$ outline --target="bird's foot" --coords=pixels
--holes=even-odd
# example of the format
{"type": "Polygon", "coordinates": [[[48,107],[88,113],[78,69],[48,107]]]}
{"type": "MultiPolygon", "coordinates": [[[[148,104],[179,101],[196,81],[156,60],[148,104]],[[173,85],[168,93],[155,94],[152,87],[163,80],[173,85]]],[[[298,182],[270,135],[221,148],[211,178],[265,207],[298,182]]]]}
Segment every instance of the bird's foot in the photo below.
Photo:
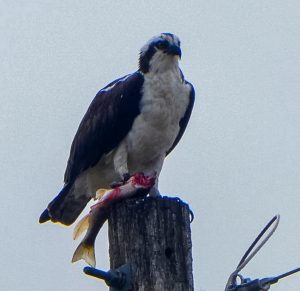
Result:
{"type": "Polygon", "coordinates": [[[149,196],[155,198],[161,197],[161,195],[159,191],[156,187],[152,187],[149,193],[149,196]]]}
{"type": "Polygon", "coordinates": [[[119,187],[125,184],[129,179],[131,177],[129,173],[126,173],[122,175],[122,180],[120,181],[115,181],[110,184],[110,187],[113,188],[119,187]]]}

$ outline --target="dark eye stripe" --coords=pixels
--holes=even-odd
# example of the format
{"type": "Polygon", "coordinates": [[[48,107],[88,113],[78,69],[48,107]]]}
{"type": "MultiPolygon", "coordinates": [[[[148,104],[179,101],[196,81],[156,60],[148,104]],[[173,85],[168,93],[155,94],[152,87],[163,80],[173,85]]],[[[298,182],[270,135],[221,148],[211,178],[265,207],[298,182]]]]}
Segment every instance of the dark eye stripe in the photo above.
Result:
{"type": "Polygon", "coordinates": [[[169,42],[166,40],[161,40],[157,42],[156,47],[159,49],[167,49],[165,48],[169,47],[169,42]]]}

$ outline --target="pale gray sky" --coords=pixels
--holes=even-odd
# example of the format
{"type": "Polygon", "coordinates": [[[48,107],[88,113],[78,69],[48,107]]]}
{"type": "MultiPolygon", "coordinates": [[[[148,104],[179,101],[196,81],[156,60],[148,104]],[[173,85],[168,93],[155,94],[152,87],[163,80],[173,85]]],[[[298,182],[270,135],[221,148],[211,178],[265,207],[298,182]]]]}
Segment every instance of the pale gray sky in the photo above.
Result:
{"type": "MultiPolygon", "coordinates": [[[[267,221],[276,213],[280,213],[282,218],[278,231],[269,243],[242,273],[251,277],[275,275],[300,265],[299,245],[300,237],[300,151],[300,84],[299,80],[300,22],[300,1],[227,0],[221,1],[65,1],[1,0],[0,5],[1,112],[0,119],[0,170],[2,174],[0,185],[2,200],[0,216],[1,221],[0,234],[0,280],[1,290],[25,291],[34,290],[80,291],[107,290],[105,285],[82,274],[83,263],[71,264],[70,260],[78,242],[72,242],[72,227],[66,228],[51,224],[38,225],[39,214],[61,188],[71,141],[82,117],[96,92],[109,82],[136,69],[139,49],[151,36],[168,31],[176,34],[181,38],[183,52],[181,67],[187,79],[194,84],[196,91],[196,104],[188,129],[181,143],[166,161],[160,181],[161,193],[172,196],[179,196],[190,204],[196,216],[192,226],[195,290],[217,291],[224,289],[227,278],[248,246],[267,221]]],[[[98,268],[108,268],[107,236],[105,227],[98,236],[96,247],[98,268]]],[[[299,291],[300,279],[298,274],[275,286],[272,290],[299,291]]]]}

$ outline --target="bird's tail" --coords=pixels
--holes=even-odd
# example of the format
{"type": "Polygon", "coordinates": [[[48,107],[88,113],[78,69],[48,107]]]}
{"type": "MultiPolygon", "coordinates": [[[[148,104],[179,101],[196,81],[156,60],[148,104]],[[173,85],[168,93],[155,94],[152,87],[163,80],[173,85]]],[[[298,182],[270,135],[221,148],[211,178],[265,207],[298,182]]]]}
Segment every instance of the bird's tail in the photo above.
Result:
{"type": "Polygon", "coordinates": [[[53,222],[59,222],[65,225],[70,225],[75,221],[91,198],[90,194],[87,194],[86,189],[75,189],[74,184],[72,183],[67,183],[63,188],[57,196],[50,202],[48,206],[41,215],[39,220],[40,224],[50,220],[53,222]]]}
{"type": "Polygon", "coordinates": [[[96,265],[95,253],[94,244],[89,244],[83,241],[84,242],[81,242],[75,251],[72,258],[72,263],[73,263],[81,259],[82,259],[88,264],[93,267],[97,266],[96,265]]]}

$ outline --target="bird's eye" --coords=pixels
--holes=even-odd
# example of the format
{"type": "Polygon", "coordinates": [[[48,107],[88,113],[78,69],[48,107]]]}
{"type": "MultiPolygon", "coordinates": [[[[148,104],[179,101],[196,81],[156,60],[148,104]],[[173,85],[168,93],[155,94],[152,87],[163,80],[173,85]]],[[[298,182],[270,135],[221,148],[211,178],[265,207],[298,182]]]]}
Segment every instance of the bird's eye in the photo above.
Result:
{"type": "Polygon", "coordinates": [[[169,45],[168,41],[164,40],[157,42],[156,46],[157,48],[162,50],[168,48],[169,46],[169,45]]]}

